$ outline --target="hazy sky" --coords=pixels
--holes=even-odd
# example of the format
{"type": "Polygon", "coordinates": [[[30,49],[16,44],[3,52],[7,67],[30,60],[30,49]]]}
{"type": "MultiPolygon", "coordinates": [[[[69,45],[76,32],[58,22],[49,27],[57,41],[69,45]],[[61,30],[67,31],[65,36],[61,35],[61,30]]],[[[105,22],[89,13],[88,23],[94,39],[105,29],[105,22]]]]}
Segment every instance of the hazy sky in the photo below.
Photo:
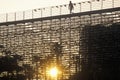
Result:
{"type": "MultiPolygon", "coordinates": [[[[0,13],[6,13],[20,11],[31,9],[39,8],[52,6],[64,4],[68,4],[70,0],[0,0],[0,13]]],[[[71,0],[73,3],[78,2],[85,1],[89,1],[87,0],[71,0]]]]}

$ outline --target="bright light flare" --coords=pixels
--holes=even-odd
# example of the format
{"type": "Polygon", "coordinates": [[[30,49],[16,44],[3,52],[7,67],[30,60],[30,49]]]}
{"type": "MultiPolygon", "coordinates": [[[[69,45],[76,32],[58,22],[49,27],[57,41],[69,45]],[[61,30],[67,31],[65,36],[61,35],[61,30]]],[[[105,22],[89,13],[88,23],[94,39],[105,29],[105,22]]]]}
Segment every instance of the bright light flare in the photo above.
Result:
{"type": "Polygon", "coordinates": [[[52,77],[57,77],[58,73],[58,69],[55,67],[51,68],[49,71],[49,75],[52,77]]]}

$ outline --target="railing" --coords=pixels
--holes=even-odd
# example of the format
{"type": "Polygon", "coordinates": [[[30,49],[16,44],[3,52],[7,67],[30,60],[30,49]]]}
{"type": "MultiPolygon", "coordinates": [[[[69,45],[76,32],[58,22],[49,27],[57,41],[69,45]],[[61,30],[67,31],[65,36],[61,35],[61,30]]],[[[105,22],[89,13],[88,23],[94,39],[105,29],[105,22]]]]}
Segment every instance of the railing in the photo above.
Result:
{"type": "MultiPolygon", "coordinates": [[[[59,15],[70,14],[70,12],[68,8],[68,4],[64,4],[66,5],[50,6],[52,7],[41,8],[35,9],[24,11],[16,12],[12,13],[0,14],[0,23],[5,22],[16,21],[28,19],[39,18],[53,16],[59,15]]],[[[89,1],[77,3],[73,3],[74,7],[73,13],[76,13],[90,11],[104,9],[118,7],[120,7],[120,0],[91,0],[93,1],[89,1]]]]}

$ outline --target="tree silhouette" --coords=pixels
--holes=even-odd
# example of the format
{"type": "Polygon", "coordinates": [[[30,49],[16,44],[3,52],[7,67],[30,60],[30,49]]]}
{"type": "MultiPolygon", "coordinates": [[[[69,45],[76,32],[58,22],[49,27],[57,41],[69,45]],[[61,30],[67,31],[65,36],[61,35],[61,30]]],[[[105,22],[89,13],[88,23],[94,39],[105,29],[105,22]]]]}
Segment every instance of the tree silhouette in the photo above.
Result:
{"type": "Polygon", "coordinates": [[[1,75],[0,80],[25,80],[25,77],[23,73],[23,67],[19,65],[19,61],[23,59],[22,58],[20,55],[15,54],[13,55],[11,51],[6,49],[5,49],[1,52],[4,54],[0,56],[0,77],[1,75]]]}

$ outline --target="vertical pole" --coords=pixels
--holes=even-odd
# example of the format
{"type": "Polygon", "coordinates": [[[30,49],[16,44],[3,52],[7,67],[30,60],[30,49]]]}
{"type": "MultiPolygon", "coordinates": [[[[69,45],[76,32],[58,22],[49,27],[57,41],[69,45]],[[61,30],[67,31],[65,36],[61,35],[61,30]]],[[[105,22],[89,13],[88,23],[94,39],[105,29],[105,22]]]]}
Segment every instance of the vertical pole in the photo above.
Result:
{"type": "Polygon", "coordinates": [[[16,20],[16,11],[15,13],[15,22],[16,20]]]}
{"type": "Polygon", "coordinates": [[[82,5],[80,2],[80,13],[82,10],[81,5],[82,5]]]}
{"type": "MultiPolygon", "coordinates": [[[[80,72],[80,55],[81,51],[80,53],[81,49],[80,50],[81,41],[80,43],[81,39],[80,36],[81,38],[81,32],[80,34],[81,30],[81,27],[79,26],[78,30],[79,28],[79,40],[78,38],[79,44],[79,59],[78,68],[80,72]]],[[[80,17],[79,18],[81,21],[80,17]]],[[[79,20],[79,22],[80,22],[80,21],[79,20]]],[[[80,25],[80,24],[79,23],[79,25],[80,25]]]]}
{"type": "Polygon", "coordinates": [[[61,8],[62,6],[60,4],[60,16],[61,14],[61,8]]]}
{"type": "MultiPolygon", "coordinates": [[[[88,1],[88,2],[90,5],[90,11],[92,11],[92,1],[88,1]]],[[[92,24],[91,15],[89,15],[90,17],[90,24],[92,24]]]]}
{"type": "Polygon", "coordinates": [[[70,22],[69,27],[70,28],[69,33],[69,43],[70,41],[69,47],[69,75],[71,78],[71,66],[70,65],[71,65],[70,61],[71,57],[71,16],[68,18],[70,18],[70,22]]]}
{"type": "Polygon", "coordinates": [[[8,20],[8,13],[6,13],[6,23],[8,20]]]}
{"type": "Polygon", "coordinates": [[[23,21],[25,18],[25,11],[23,11],[23,21]]]}
{"type": "Polygon", "coordinates": [[[103,0],[101,0],[101,9],[103,9],[103,0]]]}
{"type": "Polygon", "coordinates": [[[90,11],[92,11],[92,1],[90,1],[90,11]]]}
{"type": "Polygon", "coordinates": [[[41,17],[42,19],[42,15],[43,13],[41,8],[41,10],[41,17]]]}
{"type": "Polygon", "coordinates": [[[52,16],[52,7],[50,7],[50,16],[52,16]]]}
{"type": "Polygon", "coordinates": [[[34,17],[34,11],[32,9],[32,20],[34,17]]]}
{"type": "Polygon", "coordinates": [[[112,0],[112,8],[114,8],[114,0],[112,0]]]}

